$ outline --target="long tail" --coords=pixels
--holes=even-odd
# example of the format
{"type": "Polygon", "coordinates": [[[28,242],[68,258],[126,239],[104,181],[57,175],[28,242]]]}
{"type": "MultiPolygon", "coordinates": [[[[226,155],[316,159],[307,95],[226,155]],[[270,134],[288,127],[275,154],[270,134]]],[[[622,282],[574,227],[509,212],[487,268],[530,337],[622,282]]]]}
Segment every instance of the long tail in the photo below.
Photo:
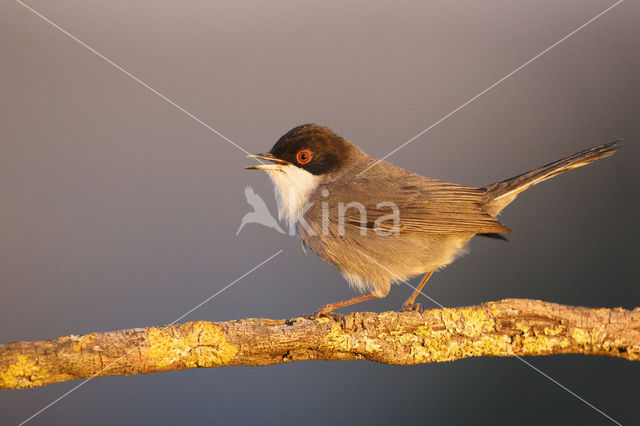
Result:
{"type": "Polygon", "coordinates": [[[534,185],[566,171],[589,164],[601,158],[610,156],[620,148],[622,140],[618,140],[613,142],[605,144],[582,151],[546,165],[515,177],[493,184],[486,187],[488,191],[487,196],[488,201],[484,208],[493,216],[497,216],[500,212],[504,208],[515,199],[517,195],[534,185]]]}

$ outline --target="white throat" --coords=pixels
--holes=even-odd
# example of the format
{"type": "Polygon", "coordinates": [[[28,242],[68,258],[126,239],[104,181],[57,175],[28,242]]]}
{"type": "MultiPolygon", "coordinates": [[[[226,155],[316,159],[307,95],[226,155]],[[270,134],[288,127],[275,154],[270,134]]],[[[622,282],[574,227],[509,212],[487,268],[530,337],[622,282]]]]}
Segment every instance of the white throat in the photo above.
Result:
{"type": "Polygon", "coordinates": [[[303,169],[292,165],[285,165],[279,168],[267,170],[270,177],[274,184],[276,200],[278,207],[279,219],[285,218],[290,225],[293,225],[300,211],[308,201],[312,193],[318,186],[319,182],[319,178],[303,169]]]}

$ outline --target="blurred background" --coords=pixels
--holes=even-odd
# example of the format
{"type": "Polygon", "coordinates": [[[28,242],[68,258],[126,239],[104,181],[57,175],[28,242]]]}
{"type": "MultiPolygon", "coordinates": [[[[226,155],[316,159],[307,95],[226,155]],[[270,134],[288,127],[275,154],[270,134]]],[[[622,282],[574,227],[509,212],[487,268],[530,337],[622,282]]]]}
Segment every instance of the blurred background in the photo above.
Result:
{"type": "MultiPolygon", "coordinates": [[[[0,3],[0,342],[54,338],[63,335],[167,324],[282,248],[284,252],[182,320],[220,321],[250,317],[289,318],[354,295],[338,272],[311,253],[305,256],[295,238],[253,223],[236,235],[242,216],[250,210],[243,189],[251,185],[275,214],[273,189],[265,174],[242,170],[251,163],[241,151],[15,2],[0,3]]],[[[250,152],[264,152],[292,126],[308,122],[327,125],[374,156],[382,157],[613,4],[610,0],[540,1],[316,2],[30,0],[29,5],[250,152]]],[[[633,308],[640,305],[638,247],[639,185],[640,4],[627,0],[395,154],[388,161],[421,174],[476,187],[507,178],[594,145],[624,137],[625,148],[612,157],[548,181],[524,193],[500,217],[514,231],[507,242],[475,238],[470,253],[433,277],[425,292],[445,306],[461,306],[508,298],[532,298],[573,305],[633,308]]],[[[34,425],[91,424],[399,424],[609,424],[608,419],[515,358],[483,358],[408,367],[362,362],[305,362],[279,366],[208,369],[92,380],[29,422],[34,425]]],[[[527,357],[529,362],[622,424],[638,424],[638,365],[625,360],[582,356],[527,357]]],[[[2,424],[18,424],[80,382],[75,381],[33,389],[0,392],[2,424]]],[[[407,286],[395,286],[388,297],[354,306],[355,310],[394,311],[411,292],[407,286]]]]}

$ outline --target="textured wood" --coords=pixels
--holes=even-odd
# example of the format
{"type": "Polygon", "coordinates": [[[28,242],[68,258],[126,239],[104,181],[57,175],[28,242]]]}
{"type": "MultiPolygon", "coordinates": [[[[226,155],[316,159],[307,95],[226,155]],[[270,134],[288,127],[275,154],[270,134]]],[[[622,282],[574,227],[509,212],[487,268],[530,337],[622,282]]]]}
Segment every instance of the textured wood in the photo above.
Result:
{"type": "Polygon", "coordinates": [[[69,336],[50,340],[11,343],[0,346],[0,389],[35,387],[52,383],[95,376],[141,374],[190,368],[232,366],[258,366],[313,359],[334,360],[365,359],[384,363],[409,365],[422,363],[448,361],[476,356],[544,355],[570,353],[613,356],[637,361],[640,357],[640,307],[633,310],[574,307],[532,300],[509,299],[470,307],[437,309],[419,312],[352,313],[346,316],[334,315],[313,319],[301,317],[288,320],[246,319],[215,323],[202,321],[164,327],[153,327],[69,336]]]}

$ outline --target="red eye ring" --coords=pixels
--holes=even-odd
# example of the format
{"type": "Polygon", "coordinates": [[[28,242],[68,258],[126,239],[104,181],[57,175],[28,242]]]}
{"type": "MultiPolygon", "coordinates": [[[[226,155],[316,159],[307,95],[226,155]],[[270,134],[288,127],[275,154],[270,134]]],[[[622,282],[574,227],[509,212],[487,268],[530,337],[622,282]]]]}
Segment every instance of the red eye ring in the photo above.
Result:
{"type": "Polygon", "coordinates": [[[303,165],[306,164],[310,162],[312,158],[312,152],[308,149],[301,149],[303,150],[298,151],[296,155],[296,159],[298,163],[303,165]]]}

